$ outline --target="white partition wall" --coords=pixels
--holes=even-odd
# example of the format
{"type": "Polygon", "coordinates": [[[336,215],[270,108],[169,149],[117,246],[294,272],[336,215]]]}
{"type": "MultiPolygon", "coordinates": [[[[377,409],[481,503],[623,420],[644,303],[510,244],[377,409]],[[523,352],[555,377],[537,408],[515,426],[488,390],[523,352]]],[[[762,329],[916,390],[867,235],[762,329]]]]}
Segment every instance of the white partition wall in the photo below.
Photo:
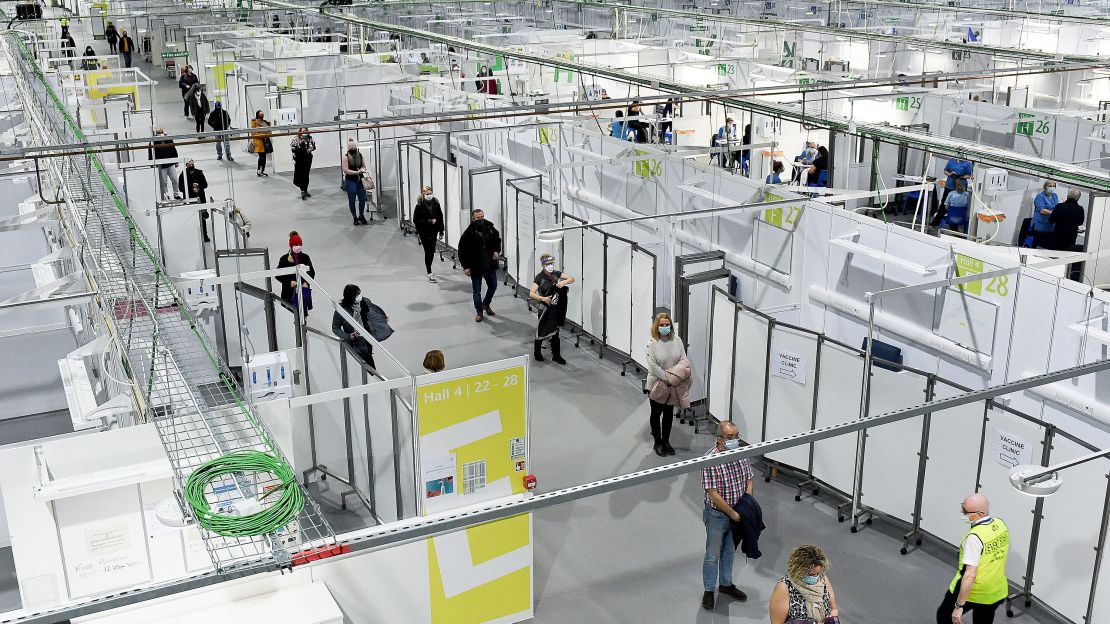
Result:
{"type": "MultiPolygon", "coordinates": [[[[920,527],[949,543],[958,543],[966,532],[968,526],[959,516],[942,511],[951,507],[960,492],[974,492],[976,485],[975,475],[977,471],[984,420],[984,406],[979,402],[931,413],[926,467],[922,497],[920,527]]],[[[941,400],[964,393],[938,380],[934,385],[933,400],[941,400]]]]}
{"type": "Polygon", "coordinates": [[[605,246],[605,296],[604,300],[605,330],[604,340],[606,344],[621,353],[631,354],[632,350],[631,330],[632,326],[632,296],[633,284],[632,267],[633,247],[632,243],[613,236],[607,236],[605,246]]]}
{"type": "Polygon", "coordinates": [[[589,335],[600,338],[604,331],[604,273],[605,257],[604,236],[600,231],[587,227],[583,232],[583,284],[581,289],[583,304],[583,317],[582,328],[589,335]]]}
{"type": "Polygon", "coordinates": [[[631,301],[631,359],[645,369],[647,367],[645,346],[651,339],[650,333],[656,306],[656,256],[636,246],[632,251],[632,278],[631,301]]]}
{"type": "MultiPolygon", "coordinates": [[[[766,421],[763,439],[772,439],[809,431],[813,421],[813,406],[818,360],[818,338],[814,334],[775,324],[771,333],[769,365],[766,388],[766,421]]],[[[805,470],[809,470],[809,445],[804,445],[767,454],[768,458],[805,470]]]]}
{"type": "Polygon", "coordinates": [[[721,289],[715,287],[711,307],[711,327],[709,369],[707,376],[707,411],[713,417],[722,421],[731,420],[733,369],[735,356],[734,347],[737,330],[737,307],[733,299],[721,289]]]}
{"type": "MultiPolygon", "coordinates": [[[[918,472],[917,454],[920,448],[923,417],[915,417],[877,428],[867,430],[862,485],[862,502],[869,507],[897,518],[907,519],[913,516],[918,472]]],[[[868,414],[873,416],[924,403],[926,399],[927,377],[908,370],[893,371],[873,365],[868,414]]]]}
{"type": "MultiPolygon", "coordinates": [[[[584,273],[583,256],[583,244],[584,228],[565,231],[562,241],[562,255],[561,264],[563,272],[576,278],[578,282],[576,292],[572,292],[568,298],[567,305],[567,319],[579,327],[583,327],[583,315],[585,291],[584,286],[586,277],[584,273]]],[[[563,220],[566,225],[571,225],[582,222],[564,213],[563,220]]]]}
{"type": "Polygon", "coordinates": [[[749,441],[761,441],[765,439],[763,423],[764,405],[764,388],[767,376],[767,362],[766,357],[769,346],[769,322],[765,317],[740,308],[737,318],[735,343],[735,359],[733,367],[732,419],[739,426],[742,438],[749,441]]]}
{"type": "MultiPolygon", "coordinates": [[[[820,381],[818,389],[816,420],[815,427],[820,428],[859,419],[864,369],[864,360],[856,350],[826,341],[822,344],[820,381]]],[[[853,489],[854,461],[858,436],[849,434],[825,439],[814,443],[814,450],[812,472],[814,477],[842,492],[849,492],[853,489]]]]}

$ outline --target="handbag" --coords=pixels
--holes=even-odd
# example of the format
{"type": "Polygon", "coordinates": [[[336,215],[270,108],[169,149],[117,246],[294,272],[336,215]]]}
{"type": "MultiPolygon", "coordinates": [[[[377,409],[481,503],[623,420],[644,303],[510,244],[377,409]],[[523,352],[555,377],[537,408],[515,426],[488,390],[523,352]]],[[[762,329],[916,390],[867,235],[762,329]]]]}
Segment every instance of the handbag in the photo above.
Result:
{"type": "Polygon", "coordinates": [[[368,175],[361,176],[361,181],[364,189],[367,191],[373,191],[375,187],[375,184],[372,178],[368,175]]]}
{"type": "Polygon", "coordinates": [[[312,309],[312,302],[311,287],[302,287],[295,290],[293,295],[292,304],[295,310],[298,306],[298,296],[303,302],[303,308],[306,312],[312,309]]]}
{"type": "Polygon", "coordinates": [[[273,152],[273,146],[272,141],[270,137],[263,137],[262,140],[263,144],[264,152],[268,154],[273,152]]]}
{"type": "Polygon", "coordinates": [[[364,320],[367,327],[374,339],[380,342],[387,340],[394,332],[393,328],[387,322],[387,316],[383,309],[375,304],[364,300],[364,320]]]}

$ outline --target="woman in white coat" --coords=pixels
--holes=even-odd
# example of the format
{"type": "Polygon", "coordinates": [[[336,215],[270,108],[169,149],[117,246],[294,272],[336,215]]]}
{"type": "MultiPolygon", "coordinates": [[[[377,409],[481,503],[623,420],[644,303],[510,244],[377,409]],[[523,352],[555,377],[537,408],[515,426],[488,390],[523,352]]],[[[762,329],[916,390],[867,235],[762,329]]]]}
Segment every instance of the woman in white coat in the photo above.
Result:
{"type": "MultiPolygon", "coordinates": [[[[646,353],[648,366],[647,387],[650,392],[658,381],[667,384],[669,376],[666,371],[673,367],[686,357],[683,342],[676,334],[669,313],[661,312],[655,316],[651,331],[652,340],[647,344],[646,353]]],[[[662,457],[676,454],[669,441],[669,437],[672,425],[674,406],[649,398],[650,411],[649,422],[654,443],[653,448],[656,454],[662,457]]]]}

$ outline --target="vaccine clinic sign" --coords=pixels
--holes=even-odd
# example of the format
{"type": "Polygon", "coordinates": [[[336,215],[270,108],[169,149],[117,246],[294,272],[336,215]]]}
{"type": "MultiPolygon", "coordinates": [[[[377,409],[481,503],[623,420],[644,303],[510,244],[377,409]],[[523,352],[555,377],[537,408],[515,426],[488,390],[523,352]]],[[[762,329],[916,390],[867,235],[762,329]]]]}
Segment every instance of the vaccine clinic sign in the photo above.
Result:
{"type": "Polygon", "coordinates": [[[1019,465],[1027,465],[1032,464],[1032,449],[1028,441],[1018,436],[997,428],[990,431],[990,458],[1009,469],[1019,465]]]}

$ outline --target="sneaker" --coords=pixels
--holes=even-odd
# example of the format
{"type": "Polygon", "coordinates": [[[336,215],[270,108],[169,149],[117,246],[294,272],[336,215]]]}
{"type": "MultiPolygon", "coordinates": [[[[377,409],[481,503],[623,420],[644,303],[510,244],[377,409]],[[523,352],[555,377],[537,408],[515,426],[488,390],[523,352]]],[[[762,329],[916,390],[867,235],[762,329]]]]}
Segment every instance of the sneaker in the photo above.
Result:
{"type": "Polygon", "coordinates": [[[234,162],[234,158],[232,156],[228,155],[227,160],[230,162],[234,162]]]}
{"type": "Polygon", "coordinates": [[[312,197],[311,193],[310,193],[306,191],[305,190],[304,195],[307,197],[312,197]]]}
{"type": "Polygon", "coordinates": [[[217,160],[222,160],[223,158],[223,156],[222,155],[218,155],[217,158],[217,160]]]}
{"type": "Polygon", "coordinates": [[[484,307],[485,314],[492,317],[492,316],[496,316],[495,312],[491,309],[492,308],[488,305],[484,307]]]}
{"type": "Polygon", "coordinates": [[[702,599],[702,607],[707,610],[712,610],[715,605],[715,597],[713,591],[704,591],[702,599]]]}
{"type": "Polygon", "coordinates": [[[268,173],[264,172],[262,172],[259,174],[263,177],[268,177],[268,173]]]}
{"type": "Polygon", "coordinates": [[[564,359],[559,355],[553,355],[552,357],[552,361],[560,365],[566,365],[566,360],[564,359]]]}
{"type": "Polygon", "coordinates": [[[263,175],[261,171],[256,171],[256,176],[258,177],[262,177],[263,175]]]}
{"type": "Polygon", "coordinates": [[[747,595],[737,587],[734,585],[720,585],[718,588],[718,592],[722,594],[727,595],[735,599],[735,600],[743,602],[747,600],[747,595]]]}
{"type": "Polygon", "coordinates": [[[436,278],[433,274],[429,273],[428,272],[427,277],[427,278],[430,283],[437,283],[437,279],[436,278]]]}
{"type": "Polygon", "coordinates": [[[359,219],[355,218],[353,220],[353,225],[357,226],[360,225],[359,219]]]}
{"type": "Polygon", "coordinates": [[[483,316],[482,312],[477,312],[476,316],[475,317],[475,322],[482,322],[484,317],[483,316]]]}
{"type": "Polygon", "coordinates": [[[363,225],[368,225],[368,223],[364,216],[360,216],[359,219],[360,223],[363,225]]]}

